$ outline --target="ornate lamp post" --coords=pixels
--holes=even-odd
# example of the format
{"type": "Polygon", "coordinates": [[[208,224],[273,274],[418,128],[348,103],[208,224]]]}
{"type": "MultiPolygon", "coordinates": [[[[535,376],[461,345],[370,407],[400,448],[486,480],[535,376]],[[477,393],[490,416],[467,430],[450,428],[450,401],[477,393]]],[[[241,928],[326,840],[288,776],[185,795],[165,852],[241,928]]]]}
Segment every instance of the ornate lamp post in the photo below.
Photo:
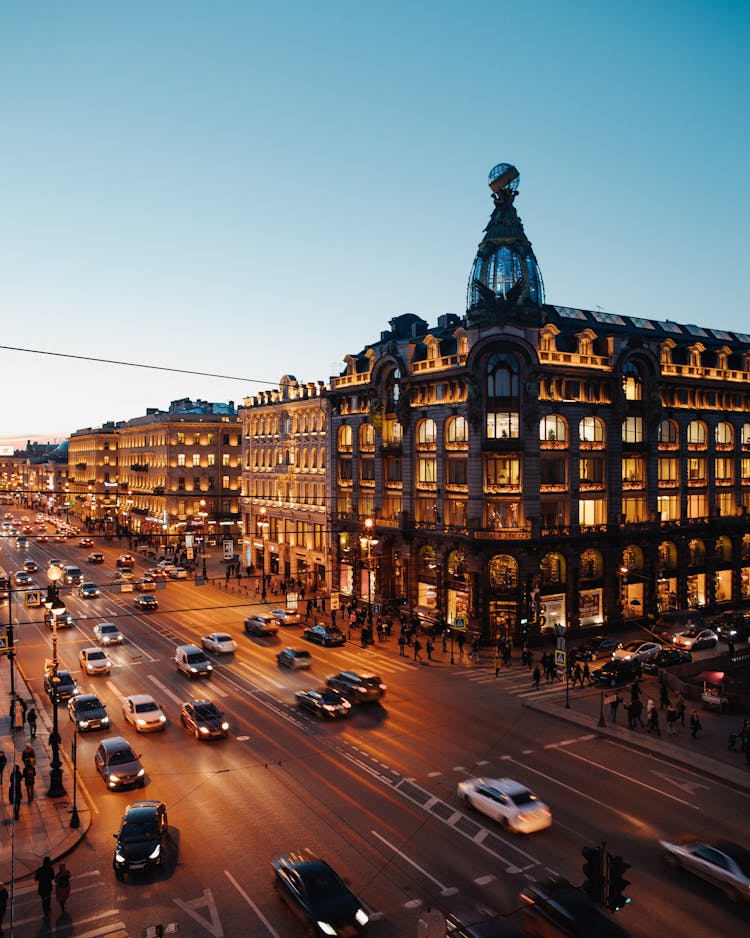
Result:
{"type": "Polygon", "coordinates": [[[60,757],[60,739],[58,723],[58,699],[57,692],[59,663],[57,656],[57,615],[65,611],[65,607],[60,598],[57,584],[63,575],[62,569],[56,565],[52,564],[48,567],[47,574],[50,583],[44,604],[51,618],[52,630],[52,649],[51,674],[53,721],[53,728],[50,740],[52,751],[52,758],[50,766],[50,783],[47,795],[53,798],[64,797],[66,793],[62,780],[62,765],[60,757]]]}
{"type": "Polygon", "coordinates": [[[372,530],[374,523],[373,518],[367,518],[364,522],[366,533],[360,536],[360,543],[362,548],[367,550],[368,605],[367,617],[369,625],[372,625],[372,581],[371,558],[371,550],[373,546],[378,544],[378,539],[372,537],[372,530]]]}

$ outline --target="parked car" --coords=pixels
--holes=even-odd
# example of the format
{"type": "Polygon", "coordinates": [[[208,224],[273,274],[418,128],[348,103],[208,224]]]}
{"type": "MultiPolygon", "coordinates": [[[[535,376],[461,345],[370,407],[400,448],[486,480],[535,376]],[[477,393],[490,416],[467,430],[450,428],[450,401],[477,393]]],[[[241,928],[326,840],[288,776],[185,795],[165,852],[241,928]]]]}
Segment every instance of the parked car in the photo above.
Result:
{"type": "Polygon", "coordinates": [[[201,677],[210,677],[213,667],[201,649],[194,645],[182,645],[176,647],[175,656],[175,661],[177,668],[190,678],[201,677]]]}
{"type": "Polygon", "coordinates": [[[123,879],[126,874],[163,866],[166,854],[169,833],[166,807],[163,802],[154,800],[137,802],[128,806],[121,822],[119,832],[115,835],[116,841],[113,860],[113,867],[117,876],[123,879]]]}
{"type": "Polygon", "coordinates": [[[279,666],[286,667],[294,670],[299,669],[309,669],[312,664],[312,658],[309,651],[290,648],[285,648],[277,653],[277,662],[279,666]]]}
{"type": "Polygon", "coordinates": [[[228,633],[222,632],[212,632],[207,635],[202,637],[201,642],[202,648],[206,651],[218,654],[229,654],[234,653],[237,649],[237,643],[228,633]]]}
{"type": "Polygon", "coordinates": [[[301,619],[299,612],[288,608],[277,608],[271,610],[271,615],[278,621],[279,625],[284,626],[295,625],[300,623],[301,619]]]}
{"type": "Polygon", "coordinates": [[[326,682],[327,686],[342,693],[352,704],[379,701],[385,693],[386,687],[379,676],[368,672],[360,673],[346,670],[327,677],[326,682]]]}
{"type": "Polygon", "coordinates": [[[143,593],[135,597],[134,604],[141,611],[154,611],[158,609],[158,602],[155,596],[150,593],[143,593]]]}
{"type": "Polygon", "coordinates": [[[303,638],[309,641],[325,646],[340,646],[346,644],[346,639],[344,633],[337,628],[333,627],[329,627],[321,623],[307,628],[303,632],[303,638]]]}
{"type": "Polygon", "coordinates": [[[681,842],[659,841],[665,860],[671,866],[681,868],[717,886],[732,900],[750,901],[750,852],[746,848],[727,841],[709,842],[688,838],[681,842]]]}
{"type": "Polygon", "coordinates": [[[300,690],[295,692],[295,698],[297,705],[312,712],[321,719],[345,717],[349,715],[351,708],[351,704],[340,692],[327,688],[300,690]]]}
{"type": "Polygon", "coordinates": [[[614,660],[607,662],[600,668],[592,672],[592,676],[595,682],[612,687],[629,682],[640,676],[642,667],[639,661],[635,660],[630,661],[614,660]]]}
{"type": "Polygon", "coordinates": [[[181,705],[181,722],[193,734],[196,739],[210,739],[228,737],[229,724],[213,702],[206,700],[189,700],[181,705]]]}
{"type": "Polygon", "coordinates": [[[369,916],[362,903],[328,864],[312,854],[292,853],[277,857],[272,861],[277,894],[290,907],[294,914],[304,920],[311,935],[318,936],[353,935],[362,932],[369,920],[369,916]]]}
{"type": "Polygon", "coordinates": [[[104,557],[102,553],[98,552],[91,552],[87,558],[87,562],[93,564],[104,564],[104,557]]]}
{"type": "Polygon", "coordinates": [[[505,828],[513,832],[530,833],[550,827],[552,821],[551,809],[523,784],[509,778],[492,779],[470,778],[458,783],[457,794],[466,804],[477,809],[499,823],[505,828]]]}
{"type": "Polygon", "coordinates": [[[108,790],[113,790],[136,786],[145,787],[145,771],[140,761],[140,756],[135,754],[127,740],[121,737],[109,737],[101,742],[95,753],[95,767],[104,780],[108,790]]]}
{"type": "Polygon", "coordinates": [[[88,676],[93,676],[102,674],[107,675],[111,674],[112,662],[102,649],[98,647],[83,648],[79,653],[79,663],[81,670],[85,672],[88,676]]]}
{"type": "Polygon", "coordinates": [[[89,598],[98,598],[101,594],[97,585],[90,581],[84,581],[77,587],[77,591],[80,597],[88,599],[89,598]]]}
{"type": "Polygon", "coordinates": [[[162,730],[166,725],[167,719],[161,708],[152,696],[147,694],[135,694],[127,696],[123,699],[123,714],[126,720],[134,726],[137,732],[150,732],[162,730]]]}
{"type": "Polygon", "coordinates": [[[592,661],[604,657],[610,658],[614,652],[621,644],[617,639],[602,635],[596,635],[591,637],[584,642],[575,647],[576,656],[576,660],[587,661],[592,661]]]}
{"type": "Polygon", "coordinates": [[[93,731],[99,729],[107,729],[111,723],[105,706],[95,694],[82,694],[71,697],[68,703],[69,719],[75,723],[79,732],[93,731]]]}
{"type": "Polygon", "coordinates": [[[660,668],[665,668],[691,662],[692,658],[691,653],[674,648],[664,648],[652,658],[643,663],[643,671],[650,674],[656,674],[660,668]]]}
{"type": "Polygon", "coordinates": [[[672,639],[672,643],[675,648],[691,651],[698,650],[704,648],[714,648],[718,643],[718,636],[713,630],[706,628],[692,628],[682,632],[675,634],[672,639]]]}
{"type": "Polygon", "coordinates": [[[247,617],[244,621],[244,627],[245,633],[250,635],[267,636],[275,635],[278,631],[278,621],[272,616],[260,613],[247,617]]]}
{"type": "Polygon", "coordinates": [[[95,638],[102,646],[106,646],[123,643],[123,637],[116,625],[110,622],[101,622],[94,625],[93,633],[95,638]]]}
{"type": "Polygon", "coordinates": [[[613,653],[612,660],[628,662],[638,660],[642,663],[657,654],[662,648],[661,644],[651,641],[642,641],[636,640],[628,643],[623,646],[616,649],[613,653]]]}

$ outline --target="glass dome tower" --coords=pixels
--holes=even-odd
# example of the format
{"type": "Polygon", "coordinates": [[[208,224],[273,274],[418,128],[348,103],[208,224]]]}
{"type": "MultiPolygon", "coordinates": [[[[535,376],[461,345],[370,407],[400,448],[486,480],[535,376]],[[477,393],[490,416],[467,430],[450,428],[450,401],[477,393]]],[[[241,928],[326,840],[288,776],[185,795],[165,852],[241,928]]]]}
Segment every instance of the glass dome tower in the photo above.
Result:
{"type": "Polygon", "coordinates": [[[542,277],[530,242],[527,238],[513,203],[518,190],[519,178],[518,170],[510,164],[502,163],[494,166],[489,175],[489,183],[494,204],[494,209],[473,263],[467,290],[467,313],[507,315],[509,307],[529,304],[540,305],[545,301],[542,277]]]}

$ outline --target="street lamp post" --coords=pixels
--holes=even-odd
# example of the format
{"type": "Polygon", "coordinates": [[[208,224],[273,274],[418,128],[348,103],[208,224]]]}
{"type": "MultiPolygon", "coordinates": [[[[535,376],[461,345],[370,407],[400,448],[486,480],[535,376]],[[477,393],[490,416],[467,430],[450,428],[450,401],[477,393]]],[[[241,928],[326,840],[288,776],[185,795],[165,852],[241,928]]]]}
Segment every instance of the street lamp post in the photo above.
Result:
{"type": "Polygon", "coordinates": [[[71,746],[71,757],[73,769],[73,803],[71,816],[69,826],[72,830],[80,827],[80,820],[77,808],[77,725],[74,729],[73,739],[71,746]]]}
{"type": "Polygon", "coordinates": [[[371,558],[371,552],[372,546],[378,544],[378,539],[372,538],[372,530],[374,523],[372,518],[368,518],[363,522],[367,533],[360,537],[361,546],[367,550],[367,571],[368,593],[368,611],[367,613],[368,625],[372,626],[372,581],[371,558]]]}
{"type": "Polygon", "coordinates": [[[64,797],[66,793],[62,779],[62,765],[60,757],[60,739],[58,721],[58,697],[57,693],[59,664],[57,656],[57,615],[65,611],[65,607],[60,598],[57,585],[63,574],[62,569],[56,565],[52,564],[48,567],[47,573],[50,583],[44,604],[51,618],[52,630],[52,650],[51,675],[53,722],[53,729],[50,738],[50,743],[52,750],[52,757],[50,765],[50,783],[47,795],[53,798],[59,798],[64,797]]]}

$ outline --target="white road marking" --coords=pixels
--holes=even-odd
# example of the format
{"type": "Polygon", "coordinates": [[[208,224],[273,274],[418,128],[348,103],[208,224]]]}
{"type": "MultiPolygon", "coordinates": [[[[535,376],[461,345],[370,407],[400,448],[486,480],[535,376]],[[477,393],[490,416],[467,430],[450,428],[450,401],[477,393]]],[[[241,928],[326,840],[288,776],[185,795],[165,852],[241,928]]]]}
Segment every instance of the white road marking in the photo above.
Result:
{"type": "Polygon", "coordinates": [[[279,934],[268,921],[256,905],[242,888],[237,881],[229,871],[225,870],[225,874],[232,884],[247,903],[253,910],[266,927],[269,933],[276,938],[282,938],[279,934]]]}
{"type": "Polygon", "coordinates": [[[653,774],[669,782],[674,786],[683,790],[693,796],[699,789],[710,791],[710,786],[696,782],[688,781],[683,779],[679,779],[669,774],[651,770],[653,774]]]}
{"type": "Polygon", "coordinates": [[[164,695],[165,694],[174,702],[179,706],[181,706],[185,698],[175,694],[154,675],[148,675],[148,679],[154,683],[164,695]]]}
{"type": "Polygon", "coordinates": [[[224,934],[220,921],[217,908],[210,889],[206,889],[201,897],[190,901],[185,900],[173,899],[174,903],[201,925],[215,938],[223,938],[224,934]],[[210,921],[203,916],[198,914],[195,910],[201,908],[206,908],[210,917],[210,921]]]}
{"type": "Polygon", "coordinates": [[[452,887],[447,887],[425,870],[376,831],[372,829],[371,833],[395,853],[403,860],[421,872],[424,877],[433,883],[439,888],[441,895],[447,896],[453,893],[448,891],[452,887]]]}

